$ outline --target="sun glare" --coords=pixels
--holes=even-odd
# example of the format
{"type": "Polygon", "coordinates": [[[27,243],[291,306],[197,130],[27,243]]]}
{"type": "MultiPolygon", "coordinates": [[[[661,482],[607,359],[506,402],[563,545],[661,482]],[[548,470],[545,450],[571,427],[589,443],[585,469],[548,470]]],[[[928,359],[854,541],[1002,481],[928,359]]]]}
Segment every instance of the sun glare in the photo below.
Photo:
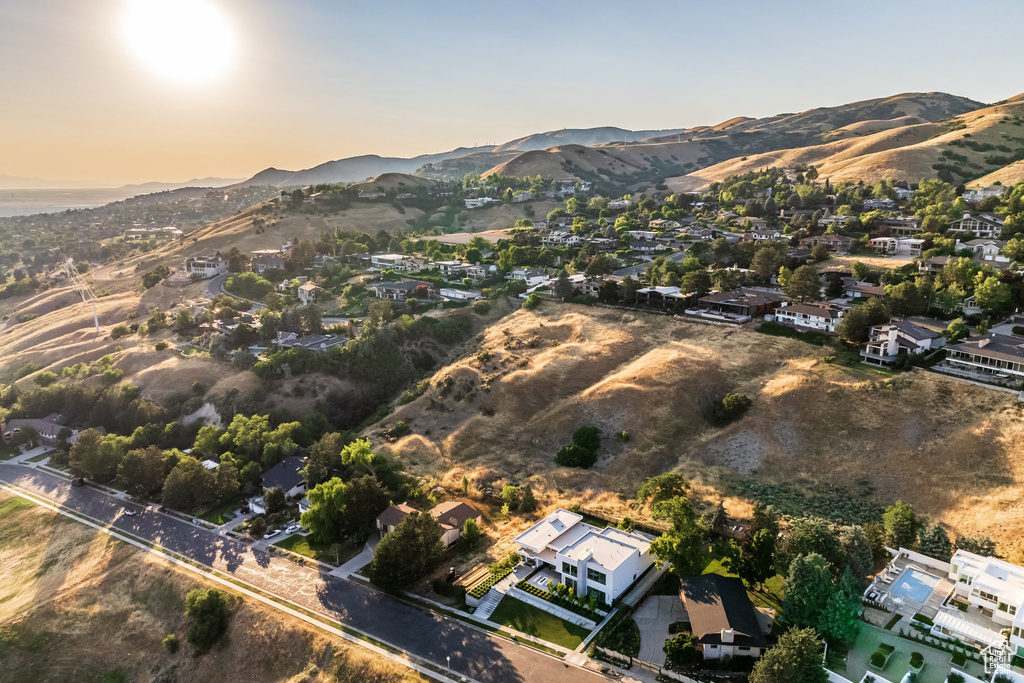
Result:
{"type": "Polygon", "coordinates": [[[124,14],[122,26],[125,39],[133,52],[146,67],[164,78],[182,83],[197,84],[215,80],[224,75],[232,64],[236,50],[235,32],[226,14],[216,5],[208,0],[130,0],[124,14]]]}

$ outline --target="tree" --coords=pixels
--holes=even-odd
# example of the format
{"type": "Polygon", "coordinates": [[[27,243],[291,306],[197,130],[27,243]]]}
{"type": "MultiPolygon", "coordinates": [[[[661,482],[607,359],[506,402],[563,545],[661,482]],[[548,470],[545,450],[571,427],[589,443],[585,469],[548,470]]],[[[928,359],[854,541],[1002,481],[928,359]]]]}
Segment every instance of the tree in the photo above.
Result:
{"type": "Polygon", "coordinates": [[[347,488],[344,482],[336,477],[319,484],[307,492],[306,498],[309,504],[308,510],[302,514],[300,519],[302,526],[310,530],[312,536],[319,543],[329,543],[340,537],[346,501],[347,488]]]}
{"type": "Polygon", "coordinates": [[[991,557],[995,556],[996,545],[990,538],[983,536],[973,537],[959,536],[956,542],[956,549],[974,553],[982,556],[991,557]]]}
{"type": "Polygon", "coordinates": [[[745,394],[730,393],[725,395],[722,399],[714,401],[709,407],[705,416],[710,423],[717,426],[723,426],[741,417],[749,408],[753,403],[745,394]]]}
{"type": "Polygon", "coordinates": [[[765,281],[770,280],[772,276],[778,272],[780,267],[784,265],[786,261],[786,255],[784,247],[780,245],[770,245],[761,248],[756,252],[751,262],[751,269],[765,281]]]}
{"type": "Polygon", "coordinates": [[[385,535],[377,545],[369,570],[371,581],[379,587],[389,590],[399,589],[413,582],[438,565],[443,557],[444,551],[441,526],[430,514],[412,513],[403,519],[392,532],[385,535]]]}
{"type": "Polygon", "coordinates": [[[919,551],[923,554],[947,562],[951,559],[952,553],[952,549],[950,540],[945,530],[938,523],[930,526],[922,525],[918,533],[919,551]]]}
{"type": "Polygon", "coordinates": [[[286,504],[286,497],[284,492],[278,485],[264,491],[264,502],[268,514],[273,514],[283,510],[286,504]]]}
{"type": "Polygon", "coordinates": [[[786,590],[783,607],[783,611],[788,622],[801,626],[817,626],[830,598],[835,591],[828,563],[823,557],[815,553],[804,555],[798,555],[791,563],[787,577],[786,590]]]}
{"type": "Polygon", "coordinates": [[[699,642],[696,636],[691,633],[683,633],[665,641],[663,649],[666,655],[666,661],[672,668],[687,669],[694,668],[703,662],[703,656],[698,648],[699,642]]]}
{"type": "Polygon", "coordinates": [[[956,318],[949,323],[944,333],[949,342],[954,342],[964,338],[970,334],[970,330],[968,326],[962,318],[956,318]]]}
{"type": "Polygon", "coordinates": [[[44,388],[51,385],[56,382],[59,378],[57,374],[53,372],[44,370],[33,376],[32,380],[35,385],[44,388]]]}
{"type": "Polygon", "coordinates": [[[77,477],[87,476],[82,466],[83,461],[91,459],[98,450],[103,436],[97,429],[89,428],[80,432],[78,438],[71,447],[69,454],[69,466],[73,475],[77,477]]]}
{"type": "Polygon", "coordinates": [[[215,497],[220,501],[225,502],[234,498],[237,494],[240,487],[239,472],[233,462],[227,461],[222,463],[216,468],[215,479],[215,497]]]}
{"type": "Polygon", "coordinates": [[[710,274],[704,269],[687,272],[682,279],[682,288],[685,293],[695,293],[697,297],[705,296],[710,290],[712,284],[710,274]]]}
{"type": "Polygon", "coordinates": [[[614,269],[614,263],[611,258],[606,254],[602,253],[595,256],[585,268],[584,273],[587,277],[593,277],[611,274],[614,269]]]}
{"type": "Polygon", "coordinates": [[[843,643],[852,643],[856,638],[859,631],[860,617],[861,610],[859,596],[855,594],[852,599],[844,590],[836,590],[828,599],[818,621],[817,627],[822,634],[831,639],[843,643]]]}
{"type": "Polygon", "coordinates": [[[340,456],[343,465],[365,468],[375,479],[377,477],[376,470],[374,466],[374,462],[377,456],[372,453],[370,440],[366,439],[358,439],[345,446],[342,450],[340,456]]]}
{"type": "Polygon", "coordinates": [[[600,431],[597,427],[591,426],[582,426],[575,431],[572,438],[573,444],[592,452],[596,452],[600,447],[600,431]]]}
{"type": "Polygon", "coordinates": [[[119,464],[127,451],[130,441],[127,437],[108,435],[101,438],[96,448],[80,454],[80,458],[75,459],[74,447],[71,454],[70,464],[73,469],[79,471],[81,475],[102,483],[114,479],[117,474],[119,464]]]}
{"type": "Polygon", "coordinates": [[[470,518],[465,520],[460,538],[462,545],[467,548],[475,548],[483,534],[474,518],[470,518]]]}
{"type": "Polygon", "coordinates": [[[468,476],[464,474],[462,478],[460,483],[463,495],[468,495],[469,491],[470,480],[469,480],[468,476]]]}
{"type": "Polygon", "coordinates": [[[760,529],[752,536],[748,534],[744,539],[740,549],[740,564],[738,573],[741,578],[753,585],[763,584],[766,580],[775,575],[774,564],[775,536],[769,529],[760,529]]]}
{"type": "Polygon", "coordinates": [[[776,562],[780,572],[787,573],[791,563],[797,556],[815,554],[824,558],[838,576],[846,566],[846,559],[832,524],[827,520],[817,517],[806,517],[792,520],[789,532],[782,541],[777,554],[776,562]]]}
{"type": "Polygon", "coordinates": [[[636,498],[643,504],[650,502],[652,505],[676,497],[684,496],[690,487],[689,481],[683,474],[670,472],[647,478],[640,486],[637,491],[636,498]]]}
{"type": "Polygon", "coordinates": [[[1024,262],[1024,237],[1020,236],[1017,236],[1007,242],[1007,244],[1002,248],[1001,253],[1012,261],[1020,262],[1024,262]]]}
{"type": "Polygon", "coordinates": [[[348,481],[347,487],[346,504],[342,520],[341,529],[343,534],[360,542],[365,540],[378,515],[389,506],[389,496],[377,479],[369,475],[365,475],[348,481]]]}
{"type": "Polygon", "coordinates": [[[520,501],[520,509],[525,513],[531,513],[536,511],[538,504],[530,485],[527,484],[522,487],[522,493],[520,501]]]}
{"type": "Polygon", "coordinates": [[[913,547],[918,525],[917,519],[912,507],[901,500],[897,500],[894,504],[886,508],[883,515],[884,538],[887,546],[897,549],[902,547],[907,548],[913,547]]]}
{"type": "Polygon", "coordinates": [[[909,316],[919,315],[925,312],[926,304],[916,284],[910,281],[905,281],[896,285],[886,285],[886,298],[891,316],[905,318],[909,316]]]}
{"type": "Polygon", "coordinates": [[[870,267],[865,263],[858,261],[854,261],[851,266],[851,270],[853,277],[860,281],[863,281],[870,275],[871,271],[870,267]]]}
{"type": "Polygon", "coordinates": [[[149,497],[158,493],[163,486],[165,477],[165,460],[162,451],[154,444],[144,449],[136,449],[127,452],[118,466],[117,481],[130,495],[140,497],[149,497]]]}
{"type": "Polygon", "coordinates": [[[184,457],[175,466],[168,475],[164,485],[162,500],[164,505],[186,512],[190,512],[213,501],[215,497],[216,482],[214,474],[208,470],[197,460],[191,457],[184,457]]]}
{"type": "Polygon", "coordinates": [[[573,286],[566,273],[563,269],[557,277],[554,287],[554,295],[563,301],[571,299],[573,295],[573,286]]]}
{"type": "Polygon", "coordinates": [[[811,259],[817,262],[821,262],[829,260],[831,256],[827,246],[823,244],[816,244],[811,251],[811,259]]]}
{"type": "Polygon", "coordinates": [[[519,504],[520,494],[520,488],[514,485],[507,485],[502,489],[501,498],[511,509],[517,509],[519,504]]]}
{"type": "Polygon", "coordinates": [[[846,313],[836,330],[837,336],[846,341],[856,343],[862,343],[867,341],[870,328],[876,325],[883,324],[889,320],[889,316],[881,300],[872,297],[862,305],[856,306],[846,313]]]}
{"type": "Polygon", "coordinates": [[[704,548],[704,539],[706,535],[706,528],[696,517],[688,498],[679,496],[657,503],[652,509],[653,515],[656,519],[667,519],[671,521],[671,528],[651,543],[651,551],[654,555],[657,566],[661,567],[667,562],[671,563],[676,574],[681,576],[698,574],[703,570],[706,560],[704,548]]]}
{"type": "Polygon", "coordinates": [[[749,679],[750,683],[827,683],[828,675],[822,663],[822,647],[814,628],[805,629],[792,629],[783,634],[776,645],[767,651],[755,664],[749,679]]]}
{"type": "Polygon", "coordinates": [[[991,315],[996,315],[1002,312],[1012,301],[1012,293],[1008,284],[1001,281],[995,276],[988,276],[982,280],[979,272],[979,282],[976,286],[974,294],[977,305],[984,311],[991,315]]]}
{"type": "Polygon", "coordinates": [[[805,265],[798,268],[794,271],[785,288],[787,296],[803,301],[816,301],[821,299],[821,286],[818,274],[813,267],[805,265]]]}
{"type": "Polygon", "coordinates": [[[187,641],[196,648],[197,654],[203,654],[209,651],[226,632],[230,616],[227,595],[221,591],[211,588],[197,588],[188,592],[185,601],[185,614],[191,621],[187,636],[187,641]]]}
{"type": "Polygon", "coordinates": [[[874,564],[871,545],[863,528],[858,525],[840,527],[838,538],[847,562],[847,567],[860,586],[866,586],[866,579],[872,572],[874,564]]]}
{"type": "Polygon", "coordinates": [[[571,444],[562,448],[557,454],[555,460],[556,464],[566,467],[573,467],[585,469],[593,466],[596,462],[596,453],[581,447],[575,444],[571,444]]]}

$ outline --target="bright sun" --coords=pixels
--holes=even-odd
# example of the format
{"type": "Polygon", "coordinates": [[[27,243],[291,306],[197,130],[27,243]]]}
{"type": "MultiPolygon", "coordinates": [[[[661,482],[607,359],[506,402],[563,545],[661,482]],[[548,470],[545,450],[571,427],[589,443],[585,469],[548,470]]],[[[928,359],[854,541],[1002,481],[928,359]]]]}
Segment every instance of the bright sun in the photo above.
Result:
{"type": "Polygon", "coordinates": [[[147,67],[164,78],[184,83],[201,83],[215,80],[226,72],[233,62],[236,49],[235,33],[225,13],[209,0],[129,0],[122,22],[124,36],[132,50],[147,67]]]}

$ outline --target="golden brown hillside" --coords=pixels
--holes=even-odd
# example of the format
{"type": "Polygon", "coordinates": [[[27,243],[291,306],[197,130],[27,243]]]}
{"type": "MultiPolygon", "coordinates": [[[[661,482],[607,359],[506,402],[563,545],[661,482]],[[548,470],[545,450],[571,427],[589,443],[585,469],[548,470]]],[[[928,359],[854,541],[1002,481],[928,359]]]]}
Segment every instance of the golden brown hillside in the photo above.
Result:
{"type": "MultiPolygon", "coordinates": [[[[985,533],[1007,545],[1024,539],[1024,520],[1019,501],[1024,490],[1024,423],[1011,395],[916,371],[886,386],[879,375],[823,363],[825,349],[752,331],[703,326],[665,317],[548,304],[537,312],[519,311],[489,327],[471,353],[432,376],[430,389],[368,432],[376,441],[400,419],[414,430],[391,447],[411,470],[457,484],[465,472],[479,484],[529,480],[543,495],[594,502],[594,490],[630,496],[643,477],[674,469],[698,478],[711,500],[730,492],[741,477],[813,488],[832,483],[885,505],[901,497],[921,512],[963,533],[985,533]],[[578,426],[597,425],[603,432],[599,462],[589,471],[556,467],[553,458],[578,426]],[[723,429],[711,428],[701,416],[708,405],[728,392],[741,392],[753,399],[753,408],[743,419],[723,429]],[[628,443],[613,436],[624,429],[631,435],[628,443]]],[[[613,495],[597,495],[601,503],[626,513],[624,503],[613,495]]],[[[733,498],[732,509],[743,510],[733,498]]]]}
{"type": "Polygon", "coordinates": [[[339,680],[420,681],[421,677],[340,639],[317,632],[304,623],[251,600],[236,599],[225,645],[195,659],[186,644],[176,655],[168,653],[160,642],[172,632],[183,642],[189,624],[184,617],[184,595],[202,584],[195,575],[181,573],[163,561],[80,524],[0,491],[0,658],[4,681],[41,680],[113,680],[152,681],[163,671],[166,681],[303,681],[314,683],[339,680]]]}
{"type": "Polygon", "coordinates": [[[871,181],[883,178],[903,179],[912,182],[938,175],[937,164],[950,170],[957,181],[979,179],[974,184],[990,184],[998,180],[1007,183],[1024,174],[1020,165],[1012,162],[1012,156],[1024,150],[1024,101],[1015,100],[963,114],[950,121],[938,123],[909,123],[920,119],[905,117],[887,122],[870,121],[839,129],[826,135],[826,139],[841,138],[833,142],[733,158],[689,174],[668,179],[666,183],[673,191],[698,191],[730,175],[740,174],[771,166],[815,165],[821,175],[834,181],[857,180],[871,181]],[[905,122],[911,125],[894,125],[905,122]]]}

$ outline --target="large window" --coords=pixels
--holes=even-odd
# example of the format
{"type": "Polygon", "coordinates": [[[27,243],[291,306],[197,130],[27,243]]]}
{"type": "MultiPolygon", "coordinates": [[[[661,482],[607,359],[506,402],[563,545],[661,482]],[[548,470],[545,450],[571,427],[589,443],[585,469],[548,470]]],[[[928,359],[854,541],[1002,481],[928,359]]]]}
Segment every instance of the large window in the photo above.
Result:
{"type": "Polygon", "coordinates": [[[979,590],[978,594],[982,599],[993,603],[997,602],[997,596],[993,594],[987,592],[983,590],[979,590]]]}
{"type": "Polygon", "coordinates": [[[588,568],[587,572],[587,576],[588,582],[592,581],[601,585],[606,585],[606,575],[603,573],[590,568],[588,568]]]}
{"type": "Polygon", "coordinates": [[[592,596],[597,598],[598,602],[602,605],[607,604],[606,599],[605,593],[592,587],[588,587],[588,596],[592,596]]]}
{"type": "Polygon", "coordinates": [[[574,577],[578,577],[578,570],[577,566],[571,564],[563,561],[562,566],[562,573],[574,577]]]}

